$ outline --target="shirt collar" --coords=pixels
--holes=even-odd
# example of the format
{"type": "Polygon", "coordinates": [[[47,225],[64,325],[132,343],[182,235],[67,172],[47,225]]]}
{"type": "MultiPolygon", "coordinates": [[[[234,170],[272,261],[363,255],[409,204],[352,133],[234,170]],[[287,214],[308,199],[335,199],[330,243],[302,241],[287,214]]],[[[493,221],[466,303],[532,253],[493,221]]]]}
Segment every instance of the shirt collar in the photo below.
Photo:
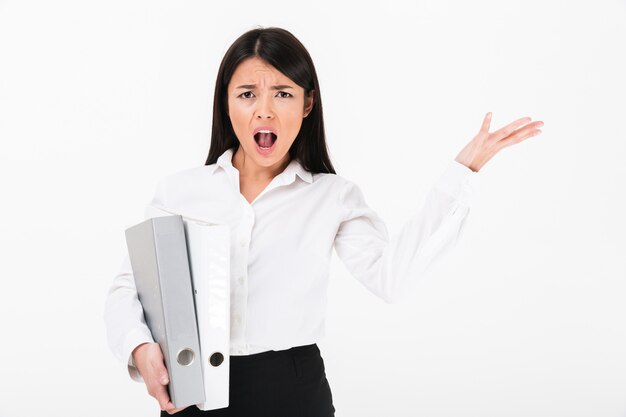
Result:
{"type": "MultiPolygon", "coordinates": [[[[300,178],[308,183],[312,183],[312,174],[303,167],[297,159],[292,159],[288,165],[279,176],[284,177],[283,184],[287,184],[293,182],[295,178],[297,174],[300,178]]],[[[223,152],[217,160],[213,173],[217,170],[218,167],[222,167],[224,170],[235,169],[232,163],[232,158],[234,154],[233,148],[230,148],[223,152]]]]}

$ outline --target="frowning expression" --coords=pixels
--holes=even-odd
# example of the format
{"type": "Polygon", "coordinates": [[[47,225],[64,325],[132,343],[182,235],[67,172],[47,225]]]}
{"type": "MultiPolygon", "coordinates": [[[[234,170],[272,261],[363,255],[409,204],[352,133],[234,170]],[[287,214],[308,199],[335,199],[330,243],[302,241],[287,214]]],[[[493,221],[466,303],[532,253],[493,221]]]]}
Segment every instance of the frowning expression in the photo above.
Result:
{"type": "Polygon", "coordinates": [[[251,57],[241,62],[234,72],[228,86],[228,110],[233,129],[247,157],[260,166],[268,167],[284,162],[290,148],[300,130],[303,119],[311,110],[313,103],[313,92],[306,98],[304,89],[266,62],[257,57],[251,57]]]}

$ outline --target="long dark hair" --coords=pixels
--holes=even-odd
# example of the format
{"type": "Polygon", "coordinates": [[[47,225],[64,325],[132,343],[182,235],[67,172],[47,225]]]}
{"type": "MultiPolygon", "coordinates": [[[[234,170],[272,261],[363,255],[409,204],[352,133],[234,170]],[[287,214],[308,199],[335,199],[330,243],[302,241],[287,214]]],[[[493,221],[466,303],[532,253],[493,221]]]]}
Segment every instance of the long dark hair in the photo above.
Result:
{"type": "Polygon", "coordinates": [[[239,142],[234,132],[228,113],[227,88],[233,74],[240,62],[251,57],[259,57],[278,70],[305,90],[305,95],[314,90],[314,104],[308,116],[304,119],[300,130],[289,151],[291,159],[297,159],[307,171],[314,173],[329,173],[336,174],[329,157],[326,145],[320,89],[313,61],[303,44],[290,32],[282,28],[270,27],[250,30],[237,38],[227,51],[221,63],[217,77],[214,96],[213,121],[210,149],[205,165],[215,164],[219,156],[229,148],[238,149],[239,142]]]}

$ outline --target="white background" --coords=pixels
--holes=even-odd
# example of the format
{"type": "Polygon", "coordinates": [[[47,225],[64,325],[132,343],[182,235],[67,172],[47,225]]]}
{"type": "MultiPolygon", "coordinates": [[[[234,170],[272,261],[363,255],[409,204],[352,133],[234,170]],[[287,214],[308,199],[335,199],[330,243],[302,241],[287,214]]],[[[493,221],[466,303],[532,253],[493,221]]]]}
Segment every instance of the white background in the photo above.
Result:
{"type": "Polygon", "coordinates": [[[132,381],[108,349],[102,317],[106,293],[126,251],[123,229],[141,220],[158,178],[182,169],[204,164],[208,151],[215,77],[226,48],[242,33],[259,25],[285,27],[300,39],[312,55],[320,79],[329,148],[337,173],[358,183],[393,235],[417,208],[440,173],[477,131],[486,112],[493,111],[492,131],[522,116],[544,121],[543,134],[502,151],[481,170],[478,192],[463,236],[454,252],[423,280],[405,304],[386,305],[353,278],[333,253],[326,338],[319,343],[338,416],[568,416],[626,416],[626,219],[626,77],[626,2],[455,1],[362,3],[270,1],[0,1],[0,251],[0,415],[157,416],[160,409],[143,385],[132,381]]]}

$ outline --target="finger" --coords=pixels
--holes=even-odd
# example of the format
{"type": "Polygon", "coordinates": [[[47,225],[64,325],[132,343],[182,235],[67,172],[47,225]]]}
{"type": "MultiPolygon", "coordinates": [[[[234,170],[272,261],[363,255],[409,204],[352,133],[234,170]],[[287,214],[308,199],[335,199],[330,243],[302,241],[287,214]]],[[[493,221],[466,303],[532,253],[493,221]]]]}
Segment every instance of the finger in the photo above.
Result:
{"type": "Polygon", "coordinates": [[[173,414],[177,412],[182,410],[184,408],[175,408],[174,404],[170,401],[168,401],[164,408],[161,408],[169,414],[173,414]]]}
{"type": "Polygon", "coordinates": [[[164,368],[156,375],[159,375],[159,381],[161,385],[165,385],[169,384],[169,378],[167,370],[164,368]]]}
{"type": "Polygon", "coordinates": [[[167,414],[173,414],[183,410],[188,407],[180,407],[182,408],[177,408],[170,410],[166,411],[169,413],[167,414]]]}
{"type": "Polygon", "coordinates": [[[165,385],[169,384],[169,374],[166,367],[165,367],[162,359],[155,361],[153,367],[154,365],[154,370],[155,374],[158,379],[158,380],[161,385],[165,385]]]}
{"type": "Polygon", "coordinates": [[[481,131],[488,132],[489,130],[490,125],[492,117],[492,113],[490,112],[488,112],[485,117],[482,124],[481,129],[481,131]]]}
{"type": "Polygon", "coordinates": [[[170,409],[174,407],[170,400],[169,396],[166,389],[164,385],[158,385],[154,390],[154,396],[159,403],[161,409],[164,410],[170,409]]]}
{"type": "Polygon", "coordinates": [[[500,149],[520,142],[531,137],[536,136],[543,132],[539,129],[534,128],[532,129],[523,129],[498,142],[498,148],[500,149]]]}
{"type": "Polygon", "coordinates": [[[529,124],[524,126],[525,127],[520,128],[509,135],[510,136],[503,138],[506,139],[510,138],[514,141],[519,141],[524,139],[538,132],[540,133],[539,127],[543,126],[543,122],[539,121],[534,122],[529,124]]]}
{"type": "MultiPolygon", "coordinates": [[[[155,397],[158,401],[160,405],[162,410],[166,410],[167,404],[171,404],[169,396],[166,387],[169,382],[169,376],[167,371],[162,360],[157,360],[154,366],[154,370],[156,378],[158,378],[158,386],[154,388],[155,397]]],[[[172,404],[169,408],[173,408],[172,404]]]]}
{"type": "Polygon", "coordinates": [[[504,127],[495,131],[491,135],[497,140],[499,140],[507,137],[518,128],[530,122],[531,118],[529,117],[525,117],[516,120],[504,127]]]}

